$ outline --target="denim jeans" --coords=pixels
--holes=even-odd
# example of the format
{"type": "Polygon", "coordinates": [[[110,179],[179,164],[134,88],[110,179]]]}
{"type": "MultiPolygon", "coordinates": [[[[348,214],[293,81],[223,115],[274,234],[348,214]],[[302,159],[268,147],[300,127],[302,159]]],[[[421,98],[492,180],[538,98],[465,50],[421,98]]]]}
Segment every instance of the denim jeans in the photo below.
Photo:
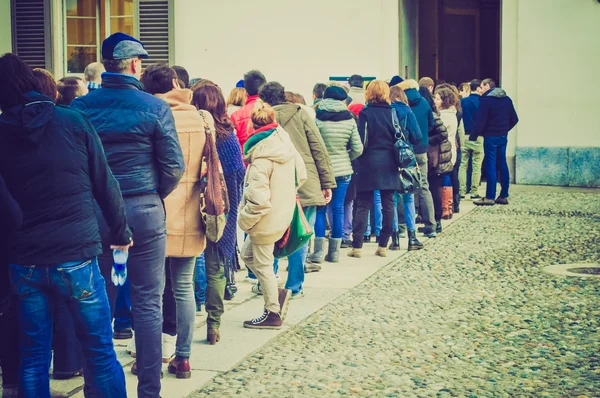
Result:
{"type": "Polygon", "coordinates": [[[116,299],[114,315],[114,330],[117,331],[128,329],[132,327],[131,315],[131,310],[130,289],[129,280],[126,280],[125,284],[118,287],[117,297],[116,299]]]}
{"type": "Polygon", "coordinates": [[[315,225],[315,237],[325,238],[326,222],[326,214],[329,208],[332,212],[331,225],[331,238],[342,238],[344,219],[344,202],[351,177],[349,176],[336,177],[337,187],[332,190],[332,200],[328,205],[320,208],[317,213],[315,225]]]}
{"type": "Polygon", "coordinates": [[[486,136],[484,139],[485,164],[487,177],[487,181],[486,198],[491,199],[496,199],[498,164],[499,162],[500,172],[501,191],[499,196],[506,199],[509,195],[509,190],[510,176],[506,157],[507,141],[507,136],[486,136]]]}
{"type": "Polygon", "coordinates": [[[54,297],[54,325],[53,344],[54,348],[53,363],[53,375],[58,376],[69,376],[82,370],[84,365],[84,357],[79,342],[77,341],[76,330],[73,318],[67,305],[67,301],[62,296],[58,295],[54,297]]]}
{"type": "Polygon", "coordinates": [[[380,236],[383,226],[382,203],[381,194],[379,190],[375,190],[374,193],[374,207],[373,205],[374,213],[374,218],[375,224],[374,228],[375,234],[378,238],[380,236]]]}
{"type": "MultiPolygon", "coordinates": [[[[353,222],[353,248],[362,248],[364,241],[364,234],[366,229],[369,211],[373,204],[375,195],[372,190],[364,192],[358,192],[356,200],[356,213],[353,222]]],[[[395,192],[386,190],[380,192],[383,209],[383,219],[381,233],[379,240],[379,247],[387,247],[392,231],[394,215],[394,205],[393,196],[395,192]]]]}
{"type": "Polygon", "coordinates": [[[397,210],[394,214],[394,218],[393,231],[399,231],[400,229],[399,220],[404,221],[409,231],[413,231],[416,229],[415,218],[416,216],[415,211],[414,194],[400,194],[396,192],[394,196],[394,205],[397,210]],[[401,211],[400,206],[403,210],[402,212],[404,216],[402,220],[400,216],[401,211]],[[402,204],[399,203],[402,201],[402,204]]]}
{"type": "MultiPolygon", "coordinates": [[[[124,196],[128,224],[132,228],[134,245],[130,248],[127,266],[131,295],[132,324],[135,331],[136,357],[138,376],[138,397],[159,397],[161,387],[160,378],[162,367],[162,335],[163,321],[162,310],[165,279],[166,237],[165,210],[158,193],[134,196],[124,196]]],[[[107,288],[112,307],[116,301],[117,289],[110,281],[110,273],[113,265],[112,252],[109,247],[108,237],[108,229],[101,214],[98,218],[103,241],[104,253],[99,257],[100,267],[104,278],[108,281],[107,288]]]]}
{"type": "MultiPolygon", "coordinates": [[[[285,288],[291,290],[293,294],[297,294],[302,290],[304,279],[304,266],[308,252],[308,241],[304,246],[288,257],[288,276],[285,288]]],[[[314,227],[316,220],[316,206],[308,206],[303,208],[304,213],[311,228],[314,227]]],[[[276,266],[278,268],[278,263],[275,259],[276,266]]]]}
{"type": "Polygon", "coordinates": [[[206,264],[205,253],[203,253],[196,258],[194,281],[195,301],[197,306],[204,305],[206,301],[207,285],[206,264]]]}
{"type": "Polygon", "coordinates": [[[105,288],[105,282],[100,272],[96,258],[89,260],[50,265],[10,265],[10,278],[18,297],[18,316],[21,330],[20,343],[21,354],[20,377],[24,398],[50,398],[50,390],[48,372],[51,359],[52,317],[52,303],[56,295],[64,299],[73,319],[77,336],[87,363],[86,381],[90,384],[93,392],[100,397],[126,397],[124,372],[117,359],[113,344],[110,308],[105,288]]]}
{"type": "Polygon", "coordinates": [[[191,354],[191,346],[193,338],[195,318],[195,303],[193,282],[194,276],[194,268],[196,264],[196,257],[167,257],[168,269],[170,267],[171,285],[176,305],[176,329],[177,337],[175,354],[180,357],[189,358],[191,354]]]}
{"type": "Polygon", "coordinates": [[[14,387],[18,386],[19,382],[18,370],[20,361],[19,344],[19,338],[20,330],[17,315],[17,300],[9,286],[10,286],[8,268],[8,264],[4,264],[0,258],[0,283],[3,287],[0,291],[0,305],[4,304],[0,310],[0,331],[2,331],[0,342],[0,361],[2,372],[2,385],[5,387],[14,387]]]}
{"type": "Polygon", "coordinates": [[[350,202],[345,202],[344,207],[344,221],[342,239],[345,240],[349,240],[352,233],[353,208],[354,201],[348,201],[350,202]]]}

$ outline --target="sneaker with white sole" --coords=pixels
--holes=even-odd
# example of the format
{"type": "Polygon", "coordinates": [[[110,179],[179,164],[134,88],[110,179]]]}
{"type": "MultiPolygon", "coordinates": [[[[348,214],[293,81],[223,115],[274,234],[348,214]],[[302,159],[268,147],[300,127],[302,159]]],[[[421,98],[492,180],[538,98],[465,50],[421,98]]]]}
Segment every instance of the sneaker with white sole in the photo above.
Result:
{"type": "Polygon", "coordinates": [[[292,300],[304,298],[305,297],[305,293],[304,290],[300,290],[300,291],[296,293],[291,295],[291,298],[292,300]]]}
{"type": "Polygon", "coordinates": [[[260,317],[244,322],[243,325],[245,328],[258,329],[280,329],[283,323],[280,314],[268,311],[266,308],[263,313],[260,317]]]}

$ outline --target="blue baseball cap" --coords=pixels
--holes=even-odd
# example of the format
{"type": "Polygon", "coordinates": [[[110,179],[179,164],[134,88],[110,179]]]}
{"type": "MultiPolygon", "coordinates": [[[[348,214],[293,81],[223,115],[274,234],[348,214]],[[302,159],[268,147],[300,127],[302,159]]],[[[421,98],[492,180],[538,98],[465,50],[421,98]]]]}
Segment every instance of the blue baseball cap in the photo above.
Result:
{"type": "Polygon", "coordinates": [[[122,59],[127,59],[136,57],[141,58],[148,58],[148,53],[145,49],[141,41],[138,40],[133,37],[121,32],[118,32],[111,35],[102,42],[102,59],[113,59],[117,60],[122,59]]]}

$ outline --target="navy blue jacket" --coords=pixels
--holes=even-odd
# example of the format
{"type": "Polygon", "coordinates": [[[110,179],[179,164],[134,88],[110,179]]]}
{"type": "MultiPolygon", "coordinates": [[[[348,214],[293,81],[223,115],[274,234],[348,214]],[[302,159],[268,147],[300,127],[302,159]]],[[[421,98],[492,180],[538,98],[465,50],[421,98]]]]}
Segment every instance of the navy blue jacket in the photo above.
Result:
{"type": "Polygon", "coordinates": [[[413,147],[415,154],[420,154],[427,153],[429,142],[429,132],[432,128],[434,124],[433,114],[431,107],[425,99],[420,94],[417,89],[409,89],[404,91],[406,93],[410,107],[418,123],[422,135],[421,142],[413,147]]]}
{"type": "Polygon", "coordinates": [[[479,110],[476,115],[475,120],[475,129],[471,134],[470,141],[479,136],[506,136],[511,129],[518,123],[518,118],[512,100],[508,97],[503,89],[499,88],[494,88],[481,96],[479,110]]]}
{"type": "Polygon", "coordinates": [[[122,245],[130,243],[131,234],[126,221],[124,204],[118,184],[110,170],[99,138],[93,128],[81,113],[61,106],[55,106],[51,99],[35,92],[26,93],[26,102],[4,111],[0,116],[0,172],[11,195],[19,205],[23,216],[23,223],[11,237],[9,259],[11,263],[26,265],[60,264],[64,262],[88,260],[102,253],[101,240],[96,215],[96,202],[102,211],[111,232],[111,244],[122,245]]]}
{"type": "Polygon", "coordinates": [[[391,103],[392,108],[396,110],[400,124],[403,129],[405,128],[408,134],[407,140],[409,144],[414,149],[414,145],[419,145],[422,139],[422,134],[416,118],[411,110],[409,106],[402,102],[391,103]]]}
{"type": "Polygon", "coordinates": [[[480,96],[477,94],[470,94],[469,96],[460,100],[462,109],[462,114],[465,132],[468,135],[472,133],[474,129],[475,125],[475,117],[480,105],[480,96]]]}
{"type": "Polygon", "coordinates": [[[124,196],[156,192],[164,199],[176,188],[185,168],[182,152],[175,127],[173,115],[168,103],[144,91],[143,86],[135,76],[104,72],[102,76],[102,87],[74,100],[70,106],[83,112],[95,128],[102,141],[110,167],[119,183],[124,196]]]}

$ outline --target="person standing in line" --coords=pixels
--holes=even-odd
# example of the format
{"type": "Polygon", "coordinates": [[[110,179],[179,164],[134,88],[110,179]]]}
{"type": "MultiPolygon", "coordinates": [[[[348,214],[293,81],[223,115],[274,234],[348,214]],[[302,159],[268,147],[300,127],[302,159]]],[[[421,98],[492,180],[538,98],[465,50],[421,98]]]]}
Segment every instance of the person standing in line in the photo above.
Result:
{"type": "Polygon", "coordinates": [[[231,91],[229,96],[227,100],[227,113],[229,117],[235,112],[245,105],[248,97],[246,90],[242,87],[236,87],[231,91]]]}
{"type": "Polygon", "coordinates": [[[175,72],[177,75],[180,88],[183,89],[190,88],[190,79],[189,74],[185,68],[184,67],[175,65],[171,67],[175,72]]]}
{"type": "Polygon", "coordinates": [[[481,92],[480,107],[476,114],[474,130],[470,137],[470,141],[475,141],[479,136],[484,136],[484,147],[487,182],[486,197],[473,203],[479,206],[485,206],[497,204],[508,205],[510,177],[506,157],[507,137],[509,132],[515,127],[519,120],[512,101],[503,89],[497,87],[493,79],[488,78],[483,80],[480,85],[481,92]],[[497,186],[497,173],[498,163],[500,163],[500,174],[501,192],[495,200],[497,186]]]}
{"type": "Polygon", "coordinates": [[[101,76],[105,71],[104,65],[100,62],[93,62],[86,67],[84,71],[84,83],[86,84],[89,91],[92,91],[101,87],[102,80],[101,76]]]}
{"type": "MultiPolygon", "coordinates": [[[[270,82],[261,89],[260,98],[275,110],[278,124],[287,132],[294,146],[301,156],[306,166],[308,178],[306,182],[298,191],[302,207],[310,226],[315,227],[317,207],[326,205],[331,201],[332,191],[336,184],[330,158],[327,149],[315,122],[299,105],[290,103],[285,100],[285,91],[283,86],[277,82],[270,82]]],[[[321,268],[318,264],[310,263],[305,264],[308,252],[308,241],[305,246],[288,257],[288,278],[286,284],[286,288],[291,290],[293,299],[304,297],[303,285],[305,272],[315,272],[321,268]]]]}
{"type": "Polygon", "coordinates": [[[461,138],[461,142],[462,158],[459,170],[460,196],[465,197],[468,191],[472,200],[480,199],[481,197],[478,192],[481,176],[481,169],[484,157],[483,137],[478,137],[474,142],[469,139],[474,130],[475,124],[474,120],[479,108],[480,102],[480,98],[478,91],[481,82],[475,79],[463,86],[469,94],[461,100],[465,133],[461,138]],[[470,159],[472,163],[471,187],[467,188],[467,172],[470,159]]]}
{"type": "Polygon", "coordinates": [[[89,91],[83,80],[78,77],[65,77],[60,79],[57,85],[58,97],[57,101],[57,105],[69,106],[74,99],[81,96],[88,94],[89,91]]]}
{"type": "MultiPolygon", "coordinates": [[[[414,200],[414,192],[409,192],[401,194],[397,192],[394,196],[394,205],[397,210],[394,215],[394,228],[392,238],[392,244],[394,249],[400,249],[399,238],[400,223],[405,221],[408,232],[408,251],[423,249],[423,245],[417,238],[416,220],[414,200]]],[[[391,106],[397,113],[399,123],[404,133],[409,135],[406,138],[408,144],[412,147],[421,142],[422,136],[418,123],[408,104],[408,100],[404,91],[399,86],[391,86],[390,93],[391,106]]]]}
{"type": "Polygon", "coordinates": [[[421,174],[421,186],[415,194],[415,202],[419,203],[421,211],[424,227],[418,231],[430,238],[436,238],[436,226],[434,214],[434,204],[428,181],[428,173],[429,175],[428,162],[429,132],[433,127],[434,123],[433,112],[431,107],[426,99],[419,93],[419,84],[414,80],[410,79],[402,82],[397,86],[406,92],[408,103],[418,123],[422,138],[420,142],[414,145],[413,148],[421,174]]]}
{"type": "MultiPolygon", "coordinates": [[[[162,298],[165,284],[166,222],[163,200],[176,188],[185,171],[184,159],[175,126],[173,114],[167,102],[147,93],[139,80],[142,70],[142,58],[147,58],[148,54],[140,41],[119,31],[104,40],[101,51],[104,65],[107,71],[102,76],[102,88],[74,100],[71,107],[84,113],[92,125],[96,127],[103,144],[111,169],[119,183],[123,193],[128,221],[133,228],[135,245],[130,251],[127,266],[130,285],[132,316],[135,331],[136,363],[132,370],[138,377],[138,397],[158,397],[161,389],[160,379],[162,364],[162,298]]],[[[113,261],[111,248],[104,244],[104,251],[99,258],[101,269],[105,279],[110,280],[113,261]]],[[[116,287],[109,283],[107,288],[113,309],[116,296],[116,287]]],[[[99,217],[101,231],[106,231],[104,220],[99,217]]]]}
{"type": "Polygon", "coordinates": [[[206,110],[214,117],[216,134],[216,145],[227,189],[230,210],[227,216],[227,221],[221,238],[216,244],[207,239],[207,247],[205,251],[205,264],[207,284],[206,295],[207,329],[207,340],[212,346],[220,340],[220,329],[221,317],[224,312],[224,295],[226,288],[231,289],[235,284],[235,279],[237,250],[237,226],[238,210],[241,198],[243,182],[246,170],[243,162],[238,140],[235,135],[233,124],[227,115],[224,98],[219,87],[207,85],[197,88],[194,92],[192,103],[200,110],[206,110]]]}
{"type": "Polygon", "coordinates": [[[110,169],[100,140],[93,127],[80,112],[55,105],[52,99],[39,93],[40,88],[31,68],[14,54],[5,54],[0,59],[0,172],[11,195],[21,208],[23,224],[12,236],[8,253],[10,279],[17,298],[17,309],[20,332],[20,357],[19,376],[22,396],[26,398],[50,398],[49,368],[52,352],[53,301],[58,297],[65,302],[74,322],[74,329],[86,362],[86,392],[101,397],[126,397],[124,373],[115,353],[112,338],[111,314],[104,281],[100,273],[96,256],[102,252],[101,241],[95,208],[99,207],[107,223],[107,244],[114,249],[127,250],[133,245],[120,188],[110,169]]]}
{"type": "Polygon", "coordinates": [[[260,71],[253,70],[248,72],[244,76],[244,84],[243,86],[247,93],[248,97],[244,106],[231,114],[231,120],[235,126],[236,134],[240,143],[241,148],[243,148],[246,141],[253,131],[253,126],[251,118],[255,103],[259,97],[259,90],[266,84],[266,80],[264,76],[260,71]]]}
{"type": "Polygon", "coordinates": [[[141,81],[147,91],[167,102],[172,110],[179,141],[184,155],[185,172],[176,189],[164,200],[166,212],[167,238],[166,254],[167,270],[171,277],[171,286],[176,305],[176,334],[175,357],[169,362],[168,371],[178,378],[191,378],[191,367],[189,362],[194,331],[196,310],[194,297],[193,280],[196,257],[202,254],[206,245],[205,233],[200,211],[200,171],[203,153],[207,138],[205,131],[206,124],[214,133],[214,120],[208,111],[200,115],[192,103],[192,90],[179,87],[178,76],[174,69],[165,64],[157,64],[148,66],[142,76],[141,81]]]}
{"type": "Polygon", "coordinates": [[[285,320],[291,296],[291,290],[278,288],[273,268],[274,256],[274,245],[283,235],[289,226],[295,210],[297,187],[301,187],[307,179],[307,172],[302,159],[286,131],[277,124],[275,110],[260,101],[251,115],[254,126],[253,133],[244,146],[244,157],[249,166],[245,175],[244,190],[239,212],[238,224],[241,229],[248,234],[241,251],[241,258],[257,277],[262,288],[265,305],[262,315],[243,323],[243,327],[257,329],[279,329],[285,320]]]}
{"type": "Polygon", "coordinates": [[[418,83],[420,87],[425,87],[433,96],[435,86],[435,82],[432,78],[428,77],[424,77],[420,79],[418,83]]]}
{"type": "Polygon", "coordinates": [[[309,260],[314,263],[322,263],[324,259],[329,262],[339,262],[339,250],[341,246],[344,220],[344,203],[347,191],[353,173],[352,161],[360,156],[363,151],[363,147],[354,118],[344,102],[348,95],[342,87],[330,86],[325,90],[323,100],[319,103],[316,113],[316,122],[330,157],[337,186],[332,191],[332,200],[329,204],[318,209],[315,227],[315,236],[314,251],[309,260]],[[332,208],[332,219],[331,236],[328,243],[327,256],[325,252],[325,243],[326,215],[328,207],[332,208]]]}
{"type": "Polygon", "coordinates": [[[363,154],[356,161],[357,198],[355,202],[356,212],[353,222],[353,247],[348,256],[358,258],[362,257],[362,247],[368,219],[369,210],[373,207],[375,190],[380,190],[383,218],[382,229],[378,241],[377,256],[386,257],[388,243],[392,233],[394,214],[394,193],[402,189],[394,148],[396,131],[393,122],[393,109],[390,104],[390,89],[387,83],[381,80],[376,80],[369,83],[366,93],[367,106],[360,112],[358,128],[364,148],[363,154]]]}
{"type": "Polygon", "coordinates": [[[312,107],[316,107],[323,98],[325,90],[327,89],[327,85],[323,83],[317,83],[313,88],[313,102],[312,107]]]}
{"type": "Polygon", "coordinates": [[[362,76],[356,74],[351,76],[348,80],[348,85],[349,83],[350,88],[348,92],[348,96],[352,98],[351,105],[358,104],[365,105],[366,103],[365,95],[364,80],[362,76]]]}

